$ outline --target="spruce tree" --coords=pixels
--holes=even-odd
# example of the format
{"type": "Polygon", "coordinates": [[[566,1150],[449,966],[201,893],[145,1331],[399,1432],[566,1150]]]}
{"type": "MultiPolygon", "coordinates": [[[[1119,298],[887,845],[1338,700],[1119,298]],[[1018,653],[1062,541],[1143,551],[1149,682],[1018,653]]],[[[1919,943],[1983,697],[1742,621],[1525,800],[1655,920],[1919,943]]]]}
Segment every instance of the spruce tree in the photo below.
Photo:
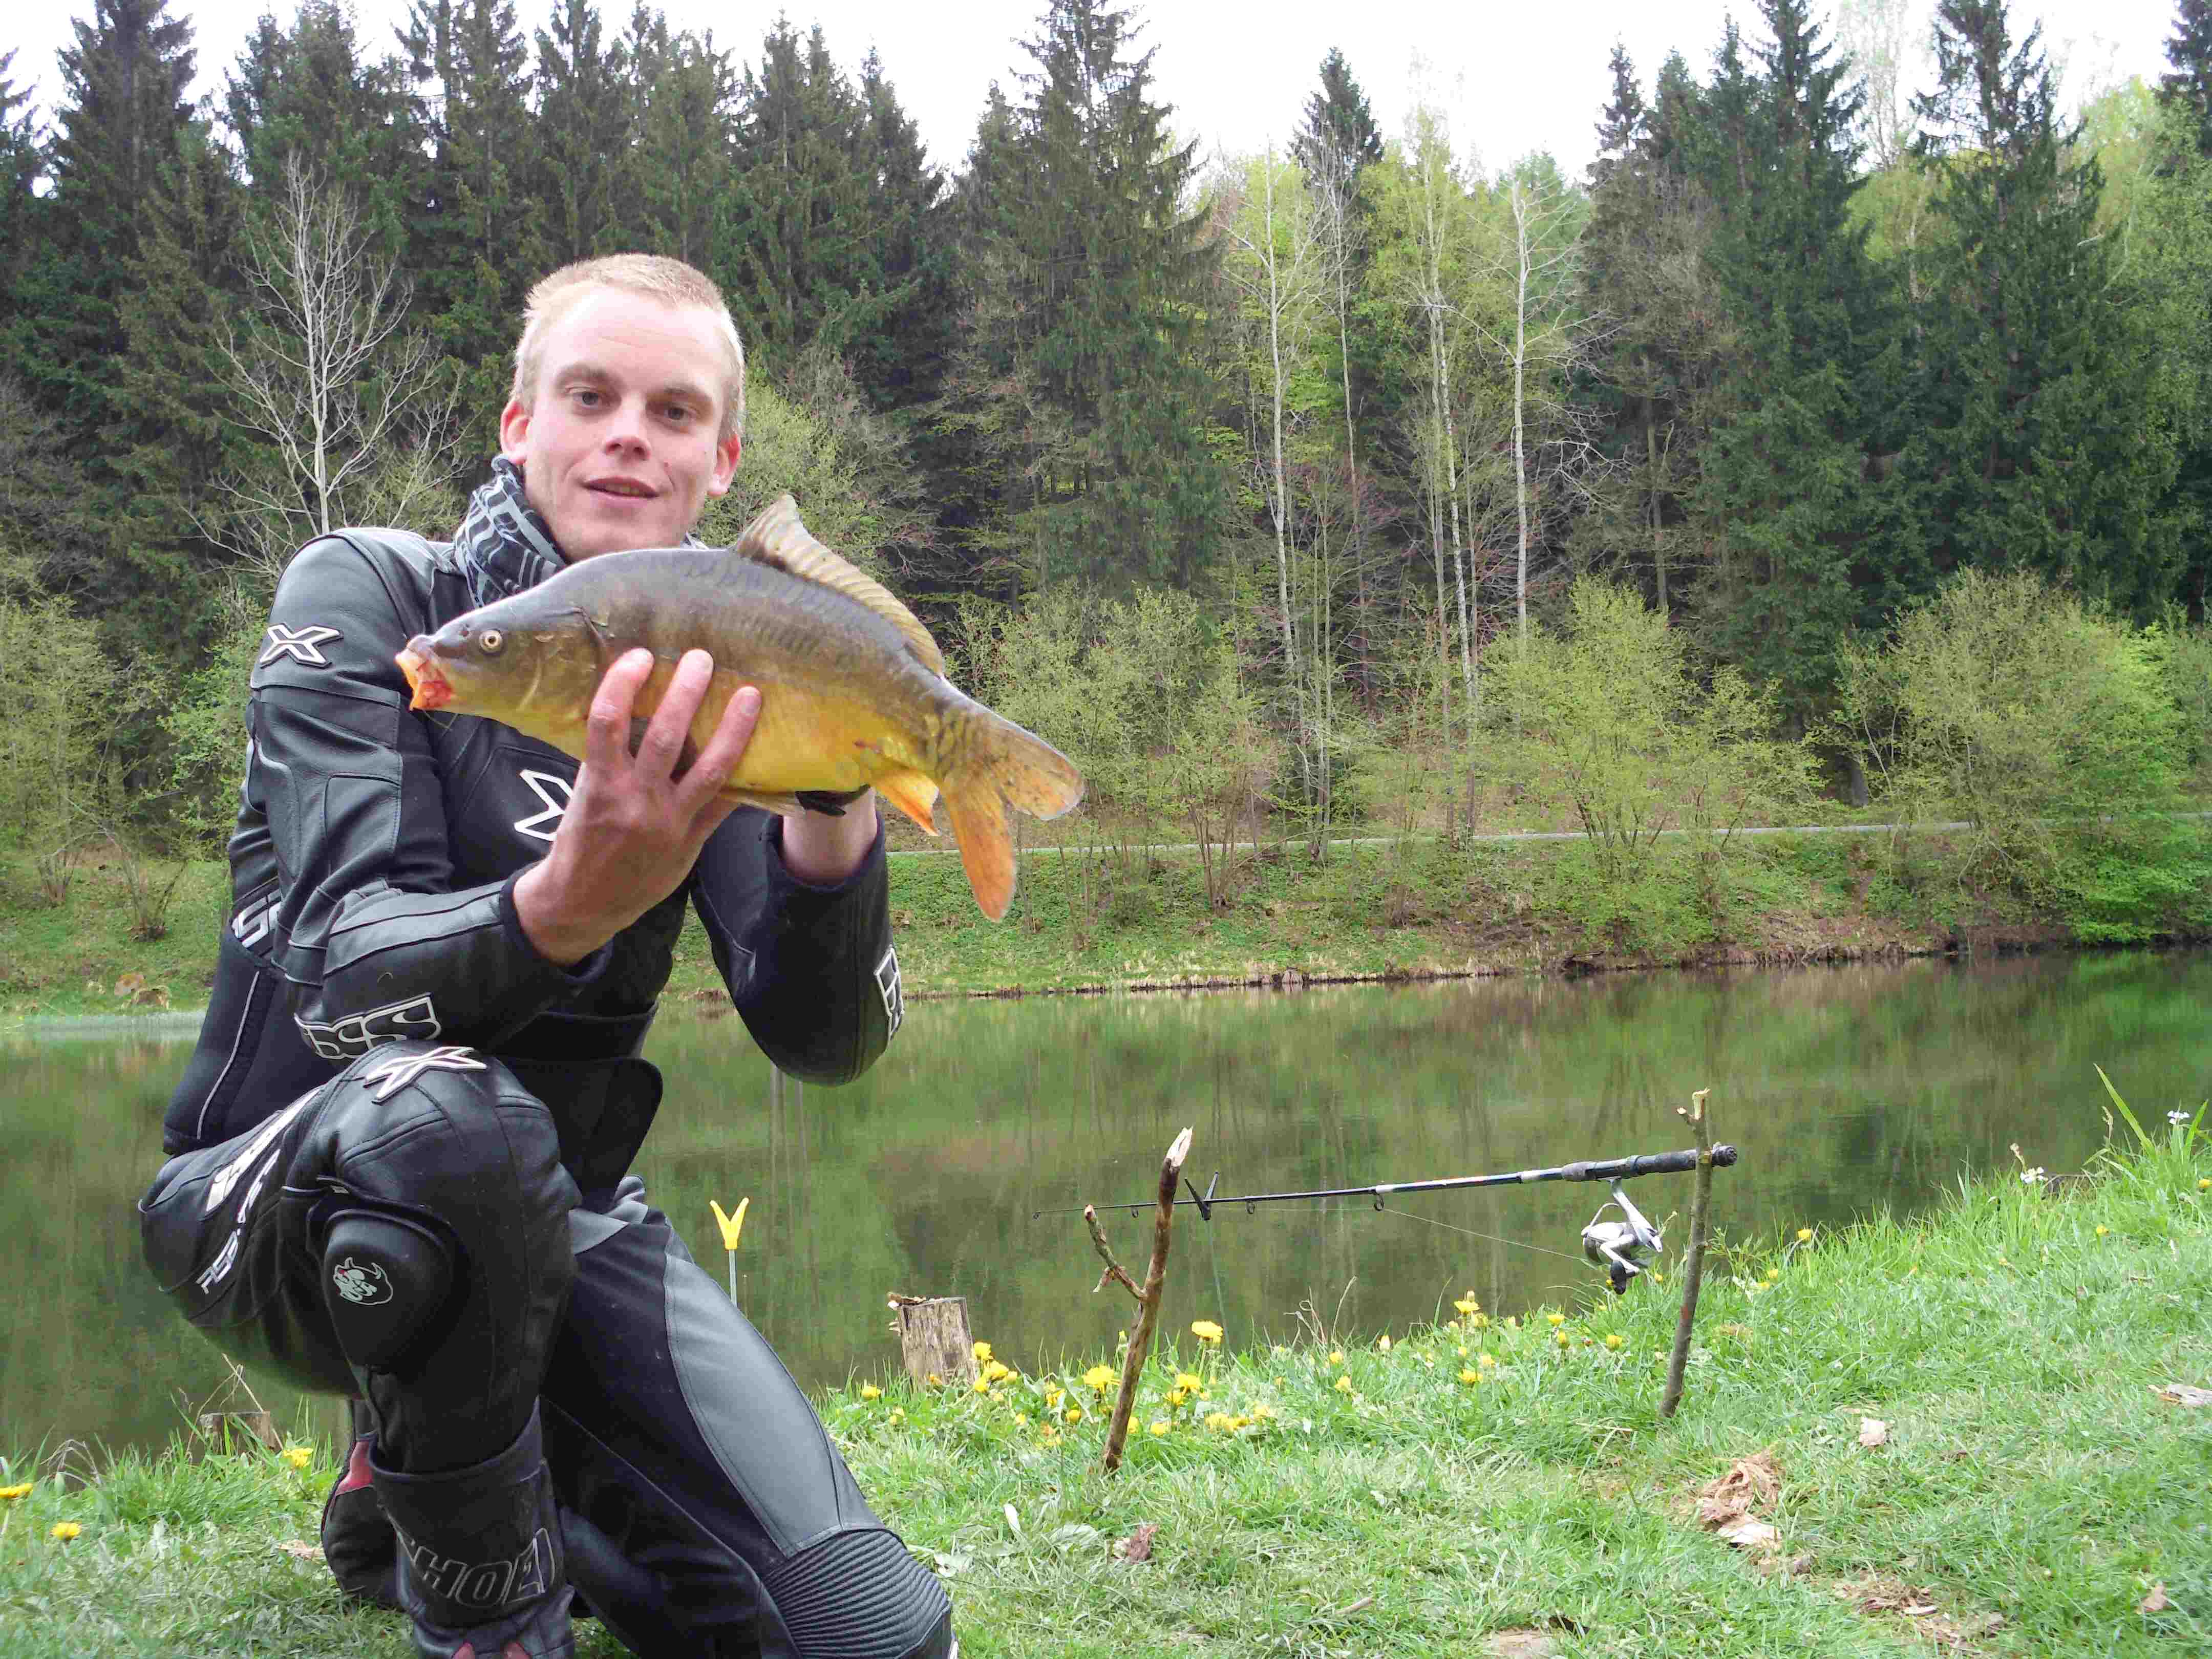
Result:
{"type": "Polygon", "coordinates": [[[550,21],[536,36],[535,103],[541,138],[529,194],[541,219],[548,262],[556,267],[616,250],[617,171],[629,129],[623,93],[623,59],[619,46],[605,41],[600,15],[590,0],[558,0],[550,21]]]}
{"type": "Polygon", "coordinates": [[[1710,253],[1741,340],[1723,390],[1731,414],[1713,433],[1701,459],[1698,507],[1726,548],[1699,595],[1706,629],[1719,655],[1771,687],[1802,730],[1834,689],[1838,648],[1853,630],[1877,628],[1918,580],[1901,491],[1881,482],[1871,458],[1895,447],[1901,359],[1890,291],[1866,252],[1867,228],[1853,224],[1850,204],[1861,182],[1856,130],[1863,94],[1813,19],[1809,0],[1762,0],[1761,11],[1773,40],[1755,48],[1756,70],[1738,85],[1724,73],[1714,88],[1719,126],[1703,148],[1705,189],[1724,204],[1710,253]]]}
{"type": "Polygon", "coordinates": [[[2186,110],[2191,118],[2197,155],[2212,158],[2212,0],[2179,0],[2173,34],[2166,46],[2166,54],[2173,70],[2160,78],[2160,100],[2186,110]]]}
{"type": "Polygon", "coordinates": [[[34,239],[33,225],[40,208],[36,185],[45,170],[45,137],[34,113],[30,87],[18,84],[13,75],[15,51],[0,53],[0,310],[6,307],[15,276],[25,260],[34,239]]]}
{"type": "Polygon", "coordinates": [[[1350,199],[1357,202],[1358,179],[1366,168],[1382,158],[1383,143],[1367,96],[1353,76],[1340,50],[1333,47],[1320,64],[1321,88],[1308,96],[1302,126],[1291,142],[1291,154],[1312,182],[1343,190],[1350,199]]]}
{"type": "Polygon", "coordinates": [[[2094,229],[2101,179],[2094,156],[2074,160],[2057,112],[2056,85],[2034,27],[2015,43],[2002,0],[1941,0],[1936,29],[1938,85],[1915,103],[1920,155],[1942,170],[1934,210],[1947,225],[1917,360],[1919,428],[1905,460],[1924,495],[1930,543],[1943,569],[1968,565],[2027,569],[2142,614],[2169,597],[2179,556],[2172,538],[2158,534],[2155,509],[2172,476],[2172,449],[2135,395],[2145,367],[2113,279],[2107,242],[2094,229]]]}
{"type": "Polygon", "coordinates": [[[1196,146],[1170,143],[1167,107],[1152,100],[1152,52],[1137,52],[1133,14],[1096,0],[1055,0],[1025,48],[1033,64],[1009,124],[988,110],[978,143],[1006,146],[982,162],[993,188],[969,194],[975,224],[964,255],[969,307],[955,423],[1018,434],[1020,462],[997,504],[1006,547],[1038,583],[1078,574],[1116,580],[1188,582],[1206,563],[1225,508],[1225,482],[1206,441],[1207,386],[1197,360],[1195,335],[1216,263],[1186,204],[1196,146]]]}

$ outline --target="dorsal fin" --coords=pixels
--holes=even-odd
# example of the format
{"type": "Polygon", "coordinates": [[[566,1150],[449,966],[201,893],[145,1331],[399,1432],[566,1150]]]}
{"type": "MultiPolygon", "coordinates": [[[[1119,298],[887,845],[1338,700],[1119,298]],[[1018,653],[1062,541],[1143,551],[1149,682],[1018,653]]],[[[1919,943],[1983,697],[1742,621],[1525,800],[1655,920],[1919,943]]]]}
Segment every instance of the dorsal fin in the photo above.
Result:
{"type": "Polygon", "coordinates": [[[927,628],[886,588],[814,538],[801,523],[793,497],[786,492],[755,517],[729,550],[735,555],[823,585],[864,605],[897,629],[921,662],[941,678],[945,671],[941,653],[927,628]]]}

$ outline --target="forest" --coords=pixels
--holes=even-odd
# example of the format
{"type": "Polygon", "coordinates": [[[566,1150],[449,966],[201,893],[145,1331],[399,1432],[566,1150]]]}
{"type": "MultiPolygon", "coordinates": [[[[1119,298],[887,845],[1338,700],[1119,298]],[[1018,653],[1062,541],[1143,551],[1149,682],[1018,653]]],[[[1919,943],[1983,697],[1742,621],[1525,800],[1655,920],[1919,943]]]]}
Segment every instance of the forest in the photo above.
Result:
{"type": "Polygon", "coordinates": [[[554,266],[617,249],[671,253],[708,270],[728,295],[750,363],[744,465],[702,532],[722,539],[785,489],[820,536],[886,580],[936,628],[963,683],[1060,744],[1093,780],[1083,832],[1111,847],[1174,826],[1224,869],[1239,836],[1329,836],[1358,828],[1581,827],[1605,877],[1675,828],[1717,858],[1735,827],[1856,808],[1970,823],[1973,878],[2049,898],[2094,937],[2142,937],[2212,927],[2212,852],[2174,825],[2212,769],[2212,0],[2179,0],[2163,76],[2068,107],[2033,17],[2005,0],[1939,0],[1929,84],[1907,84],[1911,0],[1773,0],[1649,66],[1613,48],[1594,163],[1571,178],[1548,155],[1478,156],[1454,132],[1454,92],[1418,80],[1403,131],[1380,131],[1348,44],[1283,96],[1283,149],[1206,154],[1158,97],[1139,9],[1104,0],[1046,0],[954,168],[932,162],[886,65],[782,17],[746,48],[572,0],[525,19],[509,0],[418,0],[394,39],[368,39],[337,0],[263,18],[207,99],[189,99],[204,43],[167,0],[95,0],[62,54],[59,106],[39,108],[11,52],[0,62],[0,846],[61,894],[68,856],[89,841],[210,854],[234,806],[244,686],[274,579],[299,545],[349,522],[449,532],[491,456],[525,292],[554,266]]]}

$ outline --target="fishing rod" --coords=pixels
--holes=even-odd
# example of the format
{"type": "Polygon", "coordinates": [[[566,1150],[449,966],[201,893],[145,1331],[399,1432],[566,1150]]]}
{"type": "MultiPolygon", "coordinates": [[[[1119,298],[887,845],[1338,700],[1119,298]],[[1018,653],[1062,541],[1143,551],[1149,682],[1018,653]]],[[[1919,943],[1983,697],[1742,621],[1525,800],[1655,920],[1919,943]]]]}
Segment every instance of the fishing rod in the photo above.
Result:
{"type": "MultiPolygon", "coordinates": [[[[1209,1224],[1218,1205],[1243,1205],[1247,1214],[1255,1213],[1260,1204],[1367,1196],[1381,1212],[1391,1196],[1559,1182],[1609,1183],[1612,1194],[1583,1231],[1584,1255],[1606,1269],[1616,1295],[1641,1272],[1639,1260],[1660,1253],[1662,1236],[1627,1197],[1620,1183],[1640,1176],[1694,1172],[1699,1167],[1700,1152],[1692,1149],[1609,1159],[1579,1160],[1559,1165],[1492,1174],[1352,1187],[1216,1196],[1220,1176],[1217,1170],[1202,1194],[1186,1176],[1187,1198],[1172,1200],[1172,1207],[1194,1207],[1209,1224]],[[1607,1207],[1620,1207],[1622,1218],[1610,1222],[1601,1219],[1607,1207]]],[[[1727,1168],[1737,1163],[1737,1147],[1725,1143],[1711,1147],[1711,1166],[1727,1168]]],[[[1033,1211],[1031,1218],[1095,1209],[1088,1205],[1033,1211]]],[[[1158,1206],[1149,1202],[1107,1206],[1128,1211],[1133,1218],[1158,1206]]]]}

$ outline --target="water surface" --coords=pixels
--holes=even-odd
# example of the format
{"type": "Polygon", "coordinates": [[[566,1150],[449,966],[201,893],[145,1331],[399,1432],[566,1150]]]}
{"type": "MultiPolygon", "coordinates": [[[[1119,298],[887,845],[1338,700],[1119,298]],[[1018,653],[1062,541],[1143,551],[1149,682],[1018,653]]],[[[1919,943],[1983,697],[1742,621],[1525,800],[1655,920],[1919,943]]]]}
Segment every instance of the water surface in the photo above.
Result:
{"type": "MultiPolygon", "coordinates": [[[[1174,1133],[1193,1127],[1192,1175],[1226,1193],[1419,1180],[1686,1146],[1674,1108],[1709,1087],[1718,1136],[1742,1148],[1741,1164],[1716,1176],[1717,1222],[1753,1235],[1929,1205],[1960,1172],[2013,1167],[2012,1146],[2051,1170],[2080,1168],[2102,1140],[2100,1063],[2146,1119],[2212,1094],[2203,1011],[2212,997],[2212,956],[2133,953],[1999,961],[1197,995],[913,1003],[891,1051],[857,1085],[770,1092],[769,1073],[735,1018],[668,1017],[649,1046],[670,1086],[639,1170],[719,1281],[726,1265],[708,1201],[752,1199],[738,1261],[740,1299],[805,1384],[896,1368],[885,1292],[966,1295],[975,1333],[1022,1366],[1108,1351],[1130,1304],[1099,1276],[1079,1216],[1034,1216],[1050,1206],[1147,1200],[1174,1133]]],[[[227,1380],[221,1357],[167,1310],[140,1264],[133,1201],[158,1164],[161,1109],[188,1052],[189,1020],[130,1026],[45,1025],[0,1040],[0,1451],[78,1439],[158,1445],[227,1380]]],[[[1587,1186],[1550,1186],[1370,1200],[1180,1213],[1165,1319],[1171,1332],[1206,1316],[1246,1343],[1317,1320],[1350,1340],[1425,1320],[1467,1289],[1498,1313],[1588,1292],[1600,1281],[1577,1255],[1579,1231],[1604,1194],[1587,1186]]],[[[1647,1178],[1631,1190],[1656,1218],[1687,1205],[1686,1179],[1647,1178]]],[[[280,1419],[316,1432],[336,1419],[254,1380],[280,1419]]],[[[1151,1231],[1123,1212],[1106,1222],[1123,1260],[1139,1272],[1151,1231]]]]}

